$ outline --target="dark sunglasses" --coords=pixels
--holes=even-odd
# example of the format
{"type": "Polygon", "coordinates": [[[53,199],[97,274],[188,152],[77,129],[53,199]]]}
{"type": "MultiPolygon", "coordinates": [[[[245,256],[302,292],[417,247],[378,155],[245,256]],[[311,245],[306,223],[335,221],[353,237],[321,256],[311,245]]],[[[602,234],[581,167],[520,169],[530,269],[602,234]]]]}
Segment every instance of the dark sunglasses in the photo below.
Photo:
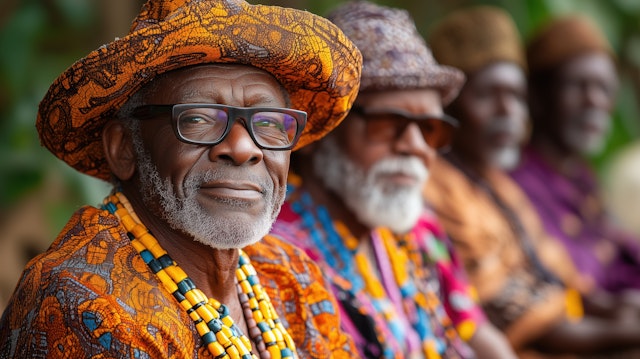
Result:
{"type": "Polygon", "coordinates": [[[413,123],[418,126],[426,143],[432,148],[444,153],[450,146],[454,131],[458,126],[458,121],[454,118],[446,114],[438,115],[414,115],[404,111],[398,110],[385,110],[379,109],[369,110],[359,106],[354,106],[350,111],[359,115],[365,120],[366,126],[366,135],[369,140],[374,141],[393,141],[400,137],[406,130],[409,124],[413,123]]]}
{"type": "Polygon", "coordinates": [[[305,112],[291,109],[266,107],[239,107],[215,104],[196,103],[198,104],[189,104],[145,105],[134,109],[133,116],[139,119],[148,119],[163,115],[170,114],[175,134],[178,139],[187,143],[201,145],[215,145],[223,141],[230,131],[234,123],[241,119],[254,143],[260,148],[271,150],[290,150],[295,146],[306,124],[307,116],[305,112]]]}

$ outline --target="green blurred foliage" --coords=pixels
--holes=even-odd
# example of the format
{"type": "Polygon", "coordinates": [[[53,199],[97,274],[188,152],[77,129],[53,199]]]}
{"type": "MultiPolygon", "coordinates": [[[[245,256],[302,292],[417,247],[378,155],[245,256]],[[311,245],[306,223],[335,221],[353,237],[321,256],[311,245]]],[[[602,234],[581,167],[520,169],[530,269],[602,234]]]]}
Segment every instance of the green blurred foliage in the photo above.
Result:
{"type": "MultiPolygon", "coordinates": [[[[0,217],[25,195],[42,186],[49,175],[63,176],[69,195],[69,202],[47,208],[57,229],[76,207],[85,203],[97,203],[105,194],[106,184],[74,172],[40,146],[34,125],[38,103],[55,77],[76,60],[115,36],[123,36],[128,29],[123,27],[115,33],[103,33],[124,16],[132,20],[135,14],[127,7],[120,11],[101,11],[110,6],[116,6],[112,0],[5,0],[0,9],[0,217]],[[119,16],[110,19],[104,16],[119,16]]],[[[640,126],[637,119],[640,86],[640,0],[431,0],[379,0],[378,3],[408,9],[416,21],[418,29],[426,35],[431,24],[447,13],[457,8],[479,4],[489,4],[502,7],[512,14],[525,40],[534,29],[553,15],[573,11],[586,12],[601,25],[619,56],[622,85],[614,123],[614,131],[608,147],[594,162],[600,168],[605,164],[608,156],[622,146],[637,138],[640,133],[640,126]]],[[[271,0],[263,3],[300,8],[319,14],[324,14],[343,1],[335,0],[271,0]]]]}

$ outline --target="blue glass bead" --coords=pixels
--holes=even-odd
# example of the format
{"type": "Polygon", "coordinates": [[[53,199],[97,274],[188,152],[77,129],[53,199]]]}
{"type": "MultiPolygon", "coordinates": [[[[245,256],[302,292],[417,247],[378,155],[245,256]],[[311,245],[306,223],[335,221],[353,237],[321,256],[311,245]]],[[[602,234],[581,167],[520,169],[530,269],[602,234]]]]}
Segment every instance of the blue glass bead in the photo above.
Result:
{"type": "MultiPolygon", "coordinates": [[[[148,264],[152,261],[154,261],[154,259],[153,255],[149,251],[145,249],[139,253],[145,263],[148,264]]],[[[155,271],[154,273],[156,273],[155,271]]]]}
{"type": "Polygon", "coordinates": [[[195,285],[191,279],[188,277],[177,283],[178,289],[180,292],[184,294],[191,290],[196,289],[195,285]]]}
{"type": "Polygon", "coordinates": [[[216,342],[217,340],[213,332],[210,331],[201,336],[205,345],[210,344],[208,343],[216,342]]]}
{"type": "Polygon", "coordinates": [[[155,275],[157,273],[164,268],[162,266],[157,260],[153,259],[151,261],[147,262],[148,265],[151,270],[155,275]]]}
{"type": "Polygon", "coordinates": [[[173,261],[171,257],[167,254],[165,254],[160,257],[157,260],[163,268],[166,268],[173,265],[173,261]]]}
{"type": "Polygon", "coordinates": [[[222,330],[223,324],[219,319],[215,318],[214,319],[208,322],[207,325],[211,331],[212,330],[215,333],[220,332],[218,331],[222,330]]]}
{"type": "Polygon", "coordinates": [[[271,330],[271,329],[267,323],[265,322],[261,322],[257,323],[258,328],[262,331],[260,332],[267,332],[271,330]]]}

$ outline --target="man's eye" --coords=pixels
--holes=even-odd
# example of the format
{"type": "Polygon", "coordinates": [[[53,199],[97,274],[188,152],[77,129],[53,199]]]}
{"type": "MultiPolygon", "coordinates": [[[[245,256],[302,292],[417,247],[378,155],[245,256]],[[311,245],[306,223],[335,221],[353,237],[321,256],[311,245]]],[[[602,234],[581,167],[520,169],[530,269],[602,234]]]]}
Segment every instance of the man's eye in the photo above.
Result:
{"type": "Polygon", "coordinates": [[[205,124],[213,122],[212,120],[207,118],[203,116],[195,115],[189,115],[181,118],[181,122],[186,125],[190,125],[205,124]]]}
{"type": "Polygon", "coordinates": [[[271,119],[259,119],[258,121],[254,121],[254,125],[257,127],[262,127],[277,128],[282,129],[283,126],[278,121],[271,119]]]}

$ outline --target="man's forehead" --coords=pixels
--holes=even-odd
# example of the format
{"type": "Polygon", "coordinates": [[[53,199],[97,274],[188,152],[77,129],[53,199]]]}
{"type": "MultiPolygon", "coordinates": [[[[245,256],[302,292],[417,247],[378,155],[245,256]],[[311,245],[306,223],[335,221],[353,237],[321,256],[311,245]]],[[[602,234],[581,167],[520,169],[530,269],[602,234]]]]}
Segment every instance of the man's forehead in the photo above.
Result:
{"type": "Polygon", "coordinates": [[[356,102],[360,107],[379,108],[383,108],[387,107],[413,109],[417,111],[425,110],[430,110],[435,108],[441,110],[442,108],[442,96],[439,90],[432,88],[425,88],[421,89],[399,90],[377,91],[366,92],[359,94],[356,102]]]}
{"type": "Polygon", "coordinates": [[[276,81],[272,74],[266,71],[250,65],[234,64],[213,63],[211,64],[202,64],[175,69],[159,75],[150,81],[151,84],[156,83],[171,83],[177,79],[201,76],[205,74],[222,78],[230,78],[235,77],[240,73],[248,75],[263,75],[276,81]]]}
{"type": "Polygon", "coordinates": [[[208,64],[183,68],[162,74],[148,84],[142,90],[146,98],[166,98],[175,101],[202,101],[206,102],[221,97],[227,96],[226,92],[232,93],[237,92],[243,96],[248,97],[254,102],[270,102],[281,97],[288,100],[288,94],[282,85],[268,72],[249,65],[227,64],[208,64]]]}

